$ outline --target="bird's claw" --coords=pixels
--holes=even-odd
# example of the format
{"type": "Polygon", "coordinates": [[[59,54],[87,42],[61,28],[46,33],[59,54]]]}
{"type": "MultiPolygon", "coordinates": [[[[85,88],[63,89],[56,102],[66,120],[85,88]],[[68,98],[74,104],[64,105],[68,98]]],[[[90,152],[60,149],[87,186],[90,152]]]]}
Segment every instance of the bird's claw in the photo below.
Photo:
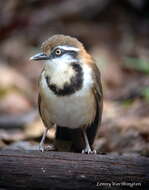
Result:
{"type": "Polygon", "coordinates": [[[40,145],[39,146],[39,150],[42,152],[44,152],[44,146],[40,145]]]}
{"type": "Polygon", "coordinates": [[[96,154],[96,150],[95,149],[91,150],[91,149],[86,148],[82,150],[82,154],[96,154]]]}
{"type": "Polygon", "coordinates": [[[56,150],[55,146],[53,145],[43,146],[45,145],[39,145],[39,149],[41,152],[48,151],[52,151],[56,150]]]}

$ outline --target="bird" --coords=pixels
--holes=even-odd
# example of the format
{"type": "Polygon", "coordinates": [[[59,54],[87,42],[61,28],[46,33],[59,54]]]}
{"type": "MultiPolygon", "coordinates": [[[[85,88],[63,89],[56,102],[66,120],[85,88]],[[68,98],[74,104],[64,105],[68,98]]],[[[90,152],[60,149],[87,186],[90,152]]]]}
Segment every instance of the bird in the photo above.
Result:
{"type": "Polygon", "coordinates": [[[45,131],[44,132],[39,146],[41,151],[45,150],[44,142],[47,135],[48,130],[53,127],[56,127],[56,140],[69,140],[73,143],[71,145],[73,148],[74,152],[78,152],[88,154],[96,153],[96,151],[93,147],[93,145],[98,129],[101,124],[102,115],[103,107],[103,96],[100,72],[92,56],[88,53],[83,44],[83,43],[76,38],[68,35],[56,34],[51,37],[42,43],[41,48],[41,53],[38,53],[30,58],[30,60],[37,61],[43,61],[43,69],[40,75],[39,82],[39,91],[38,102],[39,112],[45,127],[45,131]]]}

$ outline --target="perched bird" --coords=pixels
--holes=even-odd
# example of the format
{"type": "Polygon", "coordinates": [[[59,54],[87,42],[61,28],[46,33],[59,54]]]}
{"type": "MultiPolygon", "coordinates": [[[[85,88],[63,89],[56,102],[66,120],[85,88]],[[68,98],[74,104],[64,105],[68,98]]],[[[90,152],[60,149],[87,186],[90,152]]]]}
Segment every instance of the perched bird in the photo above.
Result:
{"type": "Polygon", "coordinates": [[[37,54],[31,57],[30,60],[36,60],[34,61],[44,60],[44,66],[40,77],[39,84],[39,97],[38,102],[40,115],[46,128],[40,143],[40,148],[43,152],[44,148],[44,141],[48,131],[48,129],[56,125],[56,140],[68,140],[72,141],[72,147],[75,152],[90,153],[94,153],[96,152],[92,147],[97,131],[98,127],[100,126],[102,113],[103,102],[102,85],[101,87],[100,73],[91,55],[87,53],[82,43],[76,39],[76,38],[64,35],[54,35],[42,44],[42,53],[37,54]]]}

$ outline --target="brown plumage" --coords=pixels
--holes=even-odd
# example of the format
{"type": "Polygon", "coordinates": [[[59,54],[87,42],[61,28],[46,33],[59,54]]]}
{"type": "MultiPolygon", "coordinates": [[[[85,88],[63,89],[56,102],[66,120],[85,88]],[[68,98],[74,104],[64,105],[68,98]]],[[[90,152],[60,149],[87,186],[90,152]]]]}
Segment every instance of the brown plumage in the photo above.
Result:
{"type": "Polygon", "coordinates": [[[44,66],[44,68],[39,81],[39,97],[38,101],[40,114],[46,129],[41,142],[40,145],[41,150],[43,150],[43,145],[45,137],[49,128],[56,124],[56,130],[55,145],[58,150],[79,152],[88,153],[94,153],[92,146],[94,142],[98,127],[100,126],[102,113],[103,101],[102,87],[100,77],[100,73],[93,59],[87,52],[84,48],[83,44],[76,39],[69,36],[61,35],[54,35],[42,44],[42,49],[43,53],[35,55],[30,59],[35,60],[47,60],[44,66]]]}
{"type": "Polygon", "coordinates": [[[73,37],[72,39],[72,37],[60,34],[56,35],[55,35],[49,38],[49,39],[42,43],[42,44],[41,48],[44,53],[50,53],[53,48],[60,45],[67,45],[76,47],[82,50],[83,52],[84,50],[84,48],[82,43],[75,38],[73,37]]]}

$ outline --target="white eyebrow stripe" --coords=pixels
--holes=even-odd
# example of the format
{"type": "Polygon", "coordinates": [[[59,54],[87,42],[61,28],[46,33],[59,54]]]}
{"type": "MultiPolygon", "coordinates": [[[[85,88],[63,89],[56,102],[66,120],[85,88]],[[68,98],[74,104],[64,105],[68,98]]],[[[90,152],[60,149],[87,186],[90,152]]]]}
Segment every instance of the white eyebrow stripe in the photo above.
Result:
{"type": "Polygon", "coordinates": [[[74,47],[70,46],[58,46],[58,48],[65,50],[72,51],[76,51],[76,52],[80,51],[79,48],[74,47]]]}

